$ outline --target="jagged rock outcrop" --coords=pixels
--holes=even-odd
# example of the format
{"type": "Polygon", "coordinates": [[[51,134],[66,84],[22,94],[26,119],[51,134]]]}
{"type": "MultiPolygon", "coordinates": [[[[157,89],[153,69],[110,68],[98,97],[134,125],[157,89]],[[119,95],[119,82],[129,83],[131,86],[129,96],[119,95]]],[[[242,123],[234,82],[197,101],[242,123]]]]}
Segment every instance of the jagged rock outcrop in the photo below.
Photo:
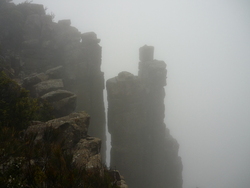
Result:
{"type": "MultiPolygon", "coordinates": [[[[104,75],[100,68],[101,64],[101,48],[99,44],[100,41],[94,32],[82,33],[72,26],[70,20],[61,20],[56,23],[53,20],[53,15],[47,15],[43,6],[26,2],[18,5],[10,3],[3,3],[4,7],[0,7],[0,58],[4,58],[9,65],[1,68],[18,81],[24,87],[30,91],[33,97],[40,97],[47,98],[46,94],[50,95],[56,91],[64,90],[72,93],[72,97],[59,102],[54,102],[53,105],[56,110],[55,117],[61,117],[72,111],[86,111],[91,115],[92,119],[89,134],[99,138],[103,141],[102,152],[103,159],[105,160],[106,148],[105,113],[103,96],[104,84],[104,75]],[[64,109],[69,107],[69,111],[64,109]],[[68,103],[72,103],[71,107],[68,103]],[[58,111],[61,108],[62,112],[58,111]]],[[[61,92],[60,96],[64,95],[61,92]]]]}
{"type": "Polygon", "coordinates": [[[100,150],[101,148],[101,140],[98,138],[90,137],[88,134],[87,135],[90,121],[90,116],[85,112],[79,112],[77,113],[71,113],[70,115],[48,121],[49,122],[35,122],[34,125],[28,127],[26,134],[30,134],[32,133],[37,134],[35,140],[36,141],[42,141],[45,136],[45,130],[49,128],[58,132],[59,134],[57,141],[58,143],[63,142],[63,149],[73,154],[73,160],[77,165],[79,167],[85,167],[89,168],[100,167],[102,166],[100,150]]]}
{"type": "Polygon", "coordinates": [[[73,150],[74,155],[73,160],[79,167],[86,165],[86,168],[96,168],[101,166],[102,164],[100,152],[101,148],[101,140],[98,138],[92,137],[88,137],[85,139],[81,139],[76,145],[73,150]]]}
{"type": "MultiPolygon", "coordinates": [[[[61,139],[67,139],[64,147],[74,153],[74,161],[79,165],[85,164],[89,168],[100,164],[100,148],[103,161],[105,161],[106,146],[105,115],[103,95],[104,83],[104,75],[100,68],[102,48],[99,44],[100,40],[94,32],[82,33],[72,26],[70,20],[60,20],[56,24],[53,20],[53,15],[46,15],[44,7],[40,5],[25,3],[18,5],[0,2],[0,69],[16,80],[24,87],[29,90],[32,96],[41,98],[51,102],[54,109],[54,115],[61,118],[44,123],[40,122],[30,127],[27,132],[39,133],[36,139],[42,139],[45,130],[48,126],[55,130],[62,131],[61,139]],[[89,117],[83,113],[74,113],[66,117],[62,117],[76,111],[87,111],[91,117],[91,123],[89,127],[88,134],[95,137],[88,136],[86,131],[89,124],[89,117]]],[[[120,73],[117,77],[108,80],[107,84],[109,108],[108,117],[109,131],[112,135],[111,166],[121,171],[131,187],[155,187],[182,188],[181,172],[182,168],[181,160],[178,156],[178,143],[170,134],[164,123],[164,103],[166,79],[166,64],[162,61],[153,60],[153,47],[146,46],[140,49],[140,59],[138,76],[125,72],[120,73]]],[[[126,187],[123,180],[121,186],[126,187]]]]}
{"type": "Polygon", "coordinates": [[[40,98],[44,100],[49,102],[52,108],[51,115],[55,117],[60,117],[65,116],[75,111],[77,102],[77,96],[73,93],[69,91],[65,90],[65,89],[62,77],[62,66],[59,66],[48,70],[44,73],[34,74],[24,79],[22,85],[25,89],[29,90],[32,97],[40,98]]]}
{"type": "Polygon", "coordinates": [[[90,116],[85,112],[79,112],[77,113],[73,113],[66,116],[55,119],[50,120],[46,122],[34,122],[33,125],[29,126],[26,132],[27,134],[34,133],[38,133],[37,137],[36,135],[36,140],[40,140],[43,139],[45,128],[50,128],[56,130],[60,130],[61,132],[60,136],[58,140],[61,140],[66,139],[65,142],[67,146],[66,148],[69,149],[73,148],[75,144],[79,142],[80,139],[88,137],[87,136],[87,134],[90,120],[90,116]]]}
{"type": "MultiPolygon", "coordinates": [[[[72,161],[76,166],[76,167],[88,170],[94,169],[98,169],[101,177],[105,176],[103,175],[104,169],[101,157],[101,147],[102,141],[98,138],[89,136],[88,131],[90,123],[90,116],[86,112],[70,113],[68,116],[62,117],[45,122],[38,122],[40,121],[33,122],[33,125],[29,126],[25,132],[25,135],[35,135],[34,142],[42,142],[46,141],[50,138],[55,137],[52,142],[59,144],[65,152],[72,155],[72,161]]],[[[124,179],[120,174],[119,171],[115,171],[109,170],[110,176],[109,181],[117,185],[122,188],[128,188],[124,179]]]]}
{"type": "Polygon", "coordinates": [[[139,73],[137,77],[132,74],[127,72],[120,72],[117,77],[107,80],[108,104],[108,128],[111,135],[111,167],[115,167],[119,169],[121,173],[125,176],[129,186],[133,188],[137,187],[158,188],[182,188],[182,163],[178,153],[179,146],[176,140],[170,135],[169,131],[164,122],[165,112],[164,100],[165,94],[164,86],[166,85],[166,64],[162,61],[154,60],[153,55],[154,48],[149,46],[140,47],[140,54],[139,73]]]}

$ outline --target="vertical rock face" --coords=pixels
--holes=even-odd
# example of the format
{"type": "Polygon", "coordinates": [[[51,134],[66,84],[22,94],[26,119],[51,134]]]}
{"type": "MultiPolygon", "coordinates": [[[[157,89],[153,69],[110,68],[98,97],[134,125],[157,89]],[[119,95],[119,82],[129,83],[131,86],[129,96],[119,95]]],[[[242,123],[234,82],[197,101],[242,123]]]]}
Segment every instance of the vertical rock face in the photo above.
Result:
{"type": "Polygon", "coordinates": [[[69,90],[77,95],[77,104],[76,111],[86,111],[90,114],[91,118],[91,124],[89,128],[89,134],[99,138],[102,140],[102,154],[104,161],[105,159],[106,146],[105,115],[104,102],[103,98],[104,82],[104,74],[101,70],[101,56],[102,50],[98,43],[100,42],[95,33],[91,32],[87,33],[81,34],[81,40],[77,42],[76,46],[73,44],[68,46],[64,54],[65,80],[64,78],[65,87],[69,90]]]}
{"type": "Polygon", "coordinates": [[[107,81],[108,103],[108,128],[111,135],[111,167],[117,168],[124,175],[129,186],[133,188],[139,187],[156,188],[182,188],[182,164],[181,159],[178,155],[179,144],[170,134],[164,122],[165,112],[164,100],[165,94],[164,86],[166,85],[166,64],[162,61],[154,60],[153,55],[154,48],[150,46],[145,46],[140,49],[140,53],[139,72],[137,77],[127,72],[121,72],[118,76],[107,81]]]}

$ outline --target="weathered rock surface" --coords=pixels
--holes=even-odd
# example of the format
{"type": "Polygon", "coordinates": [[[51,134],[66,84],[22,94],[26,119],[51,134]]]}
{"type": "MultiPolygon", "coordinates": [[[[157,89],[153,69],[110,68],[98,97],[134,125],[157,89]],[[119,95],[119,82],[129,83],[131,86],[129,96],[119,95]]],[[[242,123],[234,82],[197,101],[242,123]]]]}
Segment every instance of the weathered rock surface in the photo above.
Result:
{"type": "Polygon", "coordinates": [[[128,188],[128,187],[125,181],[123,176],[121,176],[118,170],[113,170],[109,172],[111,173],[110,174],[112,178],[112,181],[117,185],[122,188],[128,188]]]}
{"type": "Polygon", "coordinates": [[[73,160],[78,166],[82,166],[86,165],[87,168],[92,168],[101,167],[100,165],[102,164],[101,159],[100,150],[101,152],[101,140],[98,138],[90,137],[86,137],[88,138],[82,139],[76,144],[76,145],[73,150],[74,155],[73,160]]]}
{"type": "MultiPolygon", "coordinates": [[[[54,137],[53,132],[57,134],[55,142],[59,144],[63,142],[62,149],[69,153],[73,154],[73,163],[75,163],[77,167],[81,168],[90,169],[96,168],[100,169],[100,174],[102,174],[103,164],[100,151],[101,151],[101,139],[94,137],[90,137],[88,134],[88,130],[90,122],[90,116],[85,112],[79,112],[77,113],[72,113],[67,116],[51,120],[47,122],[33,122],[33,125],[29,126],[25,134],[30,135],[35,135],[35,141],[42,141],[49,138],[54,137]],[[45,131],[49,130],[49,132],[45,131]]],[[[114,179],[113,182],[122,188],[128,188],[124,179],[120,175],[118,171],[115,171],[119,174],[119,178],[114,179]]]]}
{"type": "Polygon", "coordinates": [[[61,66],[57,66],[57,67],[50,69],[45,72],[46,76],[47,74],[49,78],[52,79],[58,79],[63,77],[63,67],[61,66]]]}
{"type": "Polygon", "coordinates": [[[120,72],[117,77],[107,80],[108,104],[108,129],[111,135],[111,167],[116,167],[125,177],[130,187],[165,188],[182,188],[182,164],[181,159],[178,155],[179,146],[176,140],[170,135],[169,131],[164,122],[165,112],[164,100],[165,94],[164,86],[166,85],[166,64],[162,61],[154,60],[153,55],[154,48],[150,46],[145,46],[140,49],[140,54],[139,73],[137,77],[132,74],[127,72],[120,72]]]}
{"type": "Polygon", "coordinates": [[[54,90],[62,89],[64,86],[62,79],[54,79],[52,80],[48,80],[37,83],[39,84],[34,85],[34,90],[37,95],[36,97],[39,97],[51,91],[56,91],[54,90]]]}
{"type": "Polygon", "coordinates": [[[23,80],[22,86],[28,90],[33,90],[33,86],[39,83],[48,79],[48,78],[44,73],[41,73],[37,74],[33,74],[27,77],[23,80]]]}
{"type": "MultiPolygon", "coordinates": [[[[30,90],[32,97],[39,97],[43,96],[49,92],[59,90],[66,90],[74,93],[77,97],[74,111],[87,111],[92,117],[91,125],[89,131],[91,135],[99,138],[103,141],[102,152],[103,161],[105,160],[106,148],[105,112],[103,96],[104,84],[104,75],[101,69],[102,54],[102,49],[99,44],[100,40],[94,32],[83,33],[79,32],[77,28],[71,26],[71,20],[59,20],[58,23],[53,22],[53,15],[46,15],[43,5],[28,3],[18,6],[8,3],[8,6],[1,9],[3,15],[7,15],[11,18],[0,20],[1,27],[0,30],[0,43],[2,52],[8,56],[9,67],[3,69],[17,79],[26,89],[30,90]],[[15,9],[15,13],[11,14],[13,9],[15,9]],[[14,20],[16,23],[8,20],[14,20]]],[[[55,116],[59,118],[58,114],[65,115],[67,112],[60,112],[55,116]]],[[[74,105],[71,105],[69,111],[72,111],[74,105]]],[[[61,109],[65,109],[63,106],[61,109]]]]}
{"type": "Polygon", "coordinates": [[[44,73],[33,74],[27,77],[23,80],[22,86],[28,90],[30,90],[30,93],[32,97],[39,97],[49,102],[53,109],[51,114],[55,117],[60,117],[65,116],[75,111],[77,103],[77,96],[73,93],[64,89],[64,84],[62,79],[61,79],[63,75],[63,66],[59,66],[48,70],[44,73]]]}
{"type": "Polygon", "coordinates": [[[41,96],[41,98],[47,101],[52,105],[53,109],[53,115],[56,117],[60,117],[65,116],[73,112],[75,109],[76,108],[77,96],[71,92],[64,90],[55,90],[57,91],[52,91],[45,94],[46,95],[41,96]]]}
{"type": "Polygon", "coordinates": [[[59,137],[57,138],[57,142],[60,143],[63,141],[63,148],[67,150],[73,154],[73,160],[77,165],[79,167],[84,167],[88,168],[101,167],[102,164],[100,151],[101,149],[101,140],[98,138],[88,136],[88,130],[90,121],[90,117],[87,113],[83,112],[73,113],[67,116],[51,120],[45,123],[41,122],[36,122],[36,124],[31,126],[27,129],[26,134],[30,134],[33,133],[37,134],[35,140],[42,141],[45,137],[45,130],[49,128],[55,130],[59,133],[59,137]]]}
{"type": "Polygon", "coordinates": [[[73,113],[67,116],[51,120],[47,122],[39,122],[34,125],[30,126],[27,130],[27,134],[34,133],[38,133],[37,137],[36,135],[36,140],[42,140],[44,137],[44,132],[46,128],[50,128],[54,130],[58,130],[60,133],[58,140],[59,141],[65,140],[65,145],[63,146],[67,149],[71,149],[70,150],[75,147],[78,142],[82,139],[87,137],[88,135],[87,134],[90,120],[90,116],[85,112],[81,112],[77,113],[73,113]]]}
{"type": "Polygon", "coordinates": [[[103,96],[104,84],[104,75],[101,71],[101,54],[102,50],[99,44],[100,41],[94,32],[80,33],[76,28],[71,26],[71,20],[60,20],[56,23],[49,19],[51,17],[38,13],[28,15],[24,25],[22,47],[19,59],[19,63],[21,71],[19,71],[22,77],[28,77],[24,83],[25,88],[31,90],[31,94],[36,97],[40,97],[51,91],[55,91],[59,89],[67,90],[73,93],[77,96],[77,102],[74,110],[79,111],[87,111],[92,117],[91,125],[89,130],[90,134],[99,138],[103,141],[102,154],[104,161],[106,149],[105,113],[103,96]],[[38,76],[30,75],[35,73],[38,75],[42,73],[47,77],[42,79],[38,76]]]}
{"type": "MultiPolygon", "coordinates": [[[[54,23],[51,15],[46,15],[43,6],[28,3],[21,6],[16,6],[9,2],[7,7],[0,7],[2,15],[8,15],[8,19],[0,19],[0,61],[5,63],[5,67],[1,65],[0,70],[4,70],[9,75],[14,78],[30,91],[33,97],[40,97],[51,102],[54,108],[55,116],[60,118],[44,123],[38,123],[30,127],[27,132],[38,132],[37,139],[43,139],[44,130],[48,127],[63,132],[61,140],[66,138],[65,147],[74,151],[74,159],[79,165],[86,164],[85,157],[89,159],[86,166],[93,167],[99,164],[101,156],[99,152],[101,147],[102,158],[105,162],[106,145],[105,114],[103,95],[104,83],[104,75],[101,70],[102,50],[95,32],[82,33],[72,26],[70,20],[63,20],[54,23]],[[89,137],[86,130],[89,125],[89,117],[81,113],[74,113],[66,117],[60,117],[74,111],[87,111],[90,115],[92,120],[88,131],[90,135],[100,138],[89,137]],[[14,12],[10,11],[15,8],[14,12]]],[[[117,77],[110,79],[107,83],[109,107],[108,117],[109,125],[109,131],[112,135],[111,166],[115,167],[124,174],[131,187],[165,187],[180,188],[182,183],[181,173],[182,169],[181,159],[178,155],[178,143],[170,134],[164,123],[164,99],[165,95],[164,88],[166,84],[166,64],[162,61],[154,60],[153,54],[154,48],[146,46],[140,49],[140,59],[138,76],[125,72],[120,73],[117,77]]]]}

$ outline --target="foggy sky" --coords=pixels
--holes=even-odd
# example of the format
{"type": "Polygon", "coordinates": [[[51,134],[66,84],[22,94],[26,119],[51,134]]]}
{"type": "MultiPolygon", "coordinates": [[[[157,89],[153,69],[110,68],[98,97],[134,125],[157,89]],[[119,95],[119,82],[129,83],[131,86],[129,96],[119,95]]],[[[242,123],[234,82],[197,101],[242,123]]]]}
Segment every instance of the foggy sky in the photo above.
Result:
{"type": "MultiPolygon", "coordinates": [[[[42,3],[48,8],[47,13],[54,12],[56,21],[62,19],[71,19],[72,24],[82,32],[94,31],[101,40],[100,44],[103,48],[102,69],[105,73],[106,79],[116,76],[121,71],[128,71],[137,75],[139,56],[138,48],[146,44],[155,46],[155,59],[164,60],[167,64],[168,74],[166,92],[166,124],[172,134],[178,141],[180,145],[179,155],[181,156],[184,167],[183,174],[183,188],[243,188],[250,188],[250,2],[246,0],[138,0],[128,0],[124,1],[118,0],[66,0],[33,0],[33,3],[42,3]]],[[[18,3],[23,1],[16,0],[13,2],[18,3]]]]}

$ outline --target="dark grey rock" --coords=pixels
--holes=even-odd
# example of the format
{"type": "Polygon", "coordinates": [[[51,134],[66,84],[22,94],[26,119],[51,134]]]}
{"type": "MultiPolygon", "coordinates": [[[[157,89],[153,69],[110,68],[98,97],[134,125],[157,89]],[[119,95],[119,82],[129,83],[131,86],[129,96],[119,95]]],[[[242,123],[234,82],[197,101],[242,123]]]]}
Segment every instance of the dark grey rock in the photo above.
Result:
{"type": "Polygon", "coordinates": [[[37,97],[44,95],[46,93],[60,89],[62,89],[64,86],[62,79],[51,79],[53,80],[49,80],[43,81],[33,86],[37,97]]]}
{"type": "Polygon", "coordinates": [[[117,77],[109,79],[106,84],[108,97],[108,129],[111,135],[111,168],[116,167],[125,177],[127,182],[130,187],[165,188],[165,187],[182,188],[182,164],[181,159],[178,155],[179,144],[170,134],[164,122],[165,112],[164,100],[165,94],[164,86],[166,85],[166,64],[162,61],[153,60],[153,47],[145,46],[140,49],[140,54],[139,75],[137,76],[127,72],[120,72],[117,77]]]}
{"type": "Polygon", "coordinates": [[[58,23],[61,27],[61,25],[64,26],[68,26],[68,28],[71,24],[71,20],[67,19],[63,20],[59,20],[58,23]]]}
{"type": "Polygon", "coordinates": [[[87,168],[92,168],[101,167],[101,158],[100,154],[101,148],[101,140],[97,138],[92,137],[88,137],[84,139],[81,139],[76,145],[73,150],[74,155],[73,156],[73,160],[79,167],[86,165],[87,168]]]}
{"type": "Polygon", "coordinates": [[[152,61],[154,58],[154,48],[153,46],[149,46],[145,45],[139,49],[139,57],[140,61],[152,61]]]}
{"type": "Polygon", "coordinates": [[[39,83],[40,82],[44,81],[48,79],[48,76],[43,73],[39,73],[41,74],[33,74],[28,77],[24,78],[22,86],[27,89],[32,91],[33,93],[32,89],[33,91],[33,86],[39,83]]]}
{"type": "Polygon", "coordinates": [[[97,37],[96,33],[92,32],[88,32],[81,34],[82,43],[99,43],[100,41],[100,39],[97,39],[97,37]]]}
{"type": "Polygon", "coordinates": [[[36,122],[36,125],[29,126],[26,132],[27,134],[36,133],[37,133],[36,140],[38,141],[44,139],[44,132],[46,128],[50,128],[53,130],[58,130],[60,134],[58,138],[58,142],[65,140],[64,143],[65,143],[64,148],[66,149],[70,149],[74,147],[80,140],[81,139],[87,137],[87,133],[89,125],[90,120],[90,116],[87,113],[83,112],[79,112],[77,113],[73,113],[67,116],[51,120],[47,122],[36,122]]]}
{"type": "Polygon", "coordinates": [[[45,74],[49,76],[50,79],[57,79],[62,78],[63,74],[63,67],[61,66],[57,66],[57,67],[50,69],[45,72],[45,74]]]}
{"type": "Polygon", "coordinates": [[[52,91],[40,97],[43,99],[49,101],[53,108],[53,115],[56,117],[61,117],[69,114],[72,113],[75,109],[76,108],[77,96],[71,92],[64,90],[55,90],[57,91],[52,91]]]}
{"type": "Polygon", "coordinates": [[[45,15],[45,10],[43,5],[41,4],[37,4],[29,3],[27,6],[29,7],[30,13],[31,14],[45,15]]]}

